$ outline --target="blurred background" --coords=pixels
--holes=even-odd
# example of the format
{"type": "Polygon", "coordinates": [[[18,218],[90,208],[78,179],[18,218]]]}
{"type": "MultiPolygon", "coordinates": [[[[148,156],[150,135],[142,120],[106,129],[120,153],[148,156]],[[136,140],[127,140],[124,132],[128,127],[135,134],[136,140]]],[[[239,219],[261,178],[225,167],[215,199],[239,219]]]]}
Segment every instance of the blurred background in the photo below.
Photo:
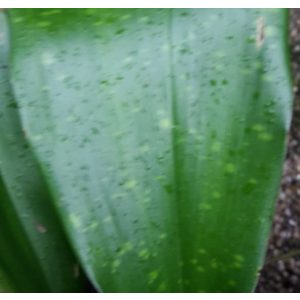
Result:
{"type": "Polygon", "coordinates": [[[287,153],[283,173],[280,190],[276,207],[276,213],[273,220],[272,233],[269,242],[265,264],[262,270],[259,282],[255,292],[300,292],[300,9],[290,9],[290,37],[291,61],[293,82],[294,104],[293,118],[289,136],[287,153]]]}

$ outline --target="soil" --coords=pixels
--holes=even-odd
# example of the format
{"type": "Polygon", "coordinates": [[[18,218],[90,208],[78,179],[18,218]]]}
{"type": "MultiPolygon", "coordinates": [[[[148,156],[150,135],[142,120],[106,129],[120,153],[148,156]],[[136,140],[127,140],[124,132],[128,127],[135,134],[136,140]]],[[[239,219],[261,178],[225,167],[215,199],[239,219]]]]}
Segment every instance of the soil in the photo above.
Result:
{"type": "Polygon", "coordinates": [[[274,217],[271,236],[269,241],[265,264],[261,272],[260,279],[256,288],[256,292],[300,292],[300,9],[290,9],[290,43],[292,66],[294,101],[294,107],[293,118],[289,135],[288,146],[279,196],[276,208],[276,213],[274,217]]]}

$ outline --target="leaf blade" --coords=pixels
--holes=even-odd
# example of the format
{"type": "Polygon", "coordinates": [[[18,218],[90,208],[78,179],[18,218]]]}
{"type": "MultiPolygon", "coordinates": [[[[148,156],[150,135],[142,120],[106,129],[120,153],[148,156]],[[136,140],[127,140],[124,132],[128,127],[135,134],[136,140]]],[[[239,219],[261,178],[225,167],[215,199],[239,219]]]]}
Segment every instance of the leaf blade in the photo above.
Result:
{"type": "Polygon", "coordinates": [[[20,123],[17,107],[9,82],[8,63],[8,32],[4,12],[0,12],[0,34],[1,38],[0,49],[0,95],[1,99],[0,108],[0,163],[1,198],[0,211],[1,219],[0,246],[1,250],[0,265],[4,265],[14,289],[19,292],[49,292],[84,291],[85,280],[82,275],[74,279],[73,268],[77,261],[72,252],[64,234],[54,209],[49,191],[45,183],[39,166],[29,146],[20,123]]]}
{"type": "Polygon", "coordinates": [[[12,62],[14,85],[21,108],[22,121],[52,189],[56,195],[56,201],[68,232],[81,257],[84,266],[95,285],[109,291],[250,291],[253,287],[265,244],[283,157],[284,135],[290,119],[290,89],[285,58],[285,37],[286,24],[285,11],[279,10],[92,10],[69,10],[11,11],[13,42],[12,62]],[[247,238],[242,239],[241,234],[249,228],[247,238]],[[30,70],[31,76],[25,76],[24,70],[30,70]],[[257,180],[266,186],[257,188],[257,180]],[[213,27],[217,20],[222,26],[213,27]],[[253,163],[253,151],[257,152],[253,163]],[[249,250],[256,246],[254,253],[249,250]]]}

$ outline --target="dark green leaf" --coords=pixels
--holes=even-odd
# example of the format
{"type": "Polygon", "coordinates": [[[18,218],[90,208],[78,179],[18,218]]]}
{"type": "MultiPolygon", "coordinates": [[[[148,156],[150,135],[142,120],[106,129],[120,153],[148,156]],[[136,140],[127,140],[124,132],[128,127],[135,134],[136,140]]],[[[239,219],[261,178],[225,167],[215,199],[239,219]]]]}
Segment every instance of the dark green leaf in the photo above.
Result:
{"type": "Polygon", "coordinates": [[[286,10],[174,9],[156,9],[14,10],[10,14],[12,33],[12,69],[13,83],[25,130],[55,196],[55,202],[68,232],[85,268],[94,284],[106,291],[212,291],[252,291],[263,258],[283,161],[285,135],[290,121],[291,97],[286,51],[287,14],[286,10]]]}
{"type": "Polygon", "coordinates": [[[3,274],[3,280],[7,280],[17,292],[54,292],[83,291],[85,281],[83,275],[78,276],[79,267],[63,232],[42,174],[26,140],[25,133],[21,126],[18,113],[17,105],[13,97],[9,82],[7,30],[4,13],[0,11],[0,201],[0,217],[1,221],[0,232],[0,266],[8,277],[3,274]]]}

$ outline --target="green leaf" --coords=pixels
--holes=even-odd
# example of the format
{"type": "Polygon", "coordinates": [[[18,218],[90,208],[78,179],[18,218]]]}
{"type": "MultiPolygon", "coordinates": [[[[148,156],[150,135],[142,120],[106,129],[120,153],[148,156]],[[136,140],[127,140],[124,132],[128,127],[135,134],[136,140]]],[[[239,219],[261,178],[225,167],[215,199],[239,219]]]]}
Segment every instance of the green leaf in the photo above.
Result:
{"type": "Polygon", "coordinates": [[[9,82],[8,61],[8,44],[7,27],[4,13],[0,11],[0,150],[0,217],[1,221],[0,232],[0,266],[3,273],[0,277],[0,283],[2,289],[2,279],[4,282],[3,289],[7,289],[8,283],[13,286],[13,290],[20,292],[59,292],[84,291],[85,280],[83,275],[78,275],[79,269],[77,261],[66,239],[39,166],[31,151],[20,123],[17,106],[12,94],[9,82]]]}
{"type": "Polygon", "coordinates": [[[289,125],[291,108],[291,95],[286,52],[287,10],[237,9],[142,9],[30,10],[14,9],[9,12],[12,32],[12,80],[26,133],[46,176],[55,197],[55,202],[68,233],[86,271],[95,285],[104,291],[131,292],[160,291],[179,292],[203,291],[207,292],[252,291],[264,254],[283,161],[285,135],[289,125]]]}
{"type": "Polygon", "coordinates": [[[6,272],[3,271],[3,267],[1,265],[0,270],[0,293],[5,293],[14,291],[13,290],[11,283],[9,280],[7,275],[6,272]]]}

